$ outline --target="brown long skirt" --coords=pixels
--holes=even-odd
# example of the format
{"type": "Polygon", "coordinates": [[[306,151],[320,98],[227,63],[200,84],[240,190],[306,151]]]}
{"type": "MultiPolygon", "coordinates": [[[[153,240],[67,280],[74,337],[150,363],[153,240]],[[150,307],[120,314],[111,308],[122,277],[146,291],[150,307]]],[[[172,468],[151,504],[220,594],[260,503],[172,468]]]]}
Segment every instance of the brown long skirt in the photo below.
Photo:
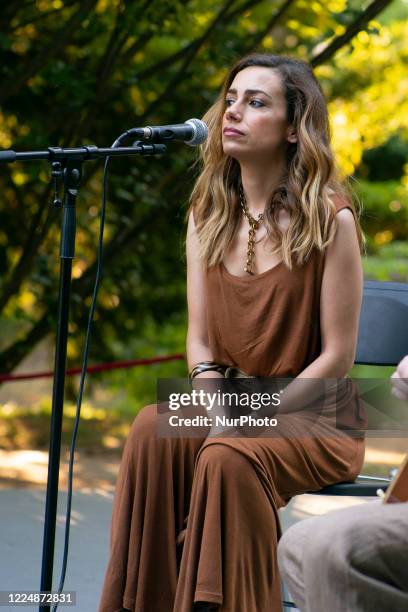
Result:
{"type": "Polygon", "coordinates": [[[111,530],[111,550],[98,612],[119,612],[123,608],[136,612],[192,612],[194,602],[205,601],[219,604],[221,612],[279,612],[281,608],[281,595],[276,553],[280,529],[277,511],[294,495],[307,491],[317,490],[329,484],[354,478],[360,470],[364,455],[364,440],[337,433],[318,437],[206,438],[207,430],[201,438],[157,438],[157,406],[149,405],[144,408],[135,419],[125,445],[115,493],[111,530]]]}

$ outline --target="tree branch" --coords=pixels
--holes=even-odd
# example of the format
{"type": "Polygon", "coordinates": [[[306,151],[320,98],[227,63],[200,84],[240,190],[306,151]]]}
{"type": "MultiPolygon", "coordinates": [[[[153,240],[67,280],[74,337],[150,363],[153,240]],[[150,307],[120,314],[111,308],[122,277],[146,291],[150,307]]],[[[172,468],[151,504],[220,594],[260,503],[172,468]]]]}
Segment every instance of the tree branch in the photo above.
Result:
{"type": "MultiPolygon", "coordinates": [[[[140,6],[138,12],[134,15],[132,20],[128,20],[126,30],[120,25],[118,20],[99,65],[97,72],[99,75],[96,85],[96,92],[92,99],[88,101],[88,109],[84,116],[79,123],[76,122],[72,132],[77,138],[81,139],[89,130],[97,116],[96,109],[102,105],[106,99],[109,90],[108,81],[113,72],[115,67],[120,60],[125,64],[130,50],[127,50],[124,54],[120,55],[120,51],[126,43],[132,29],[139,16],[150,6],[152,0],[145,0],[144,4],[140,6]],[[118,33],[124,29],[124,33],[118,41],[118,33]]],[[[156,34],[153,32],[143,32],[137,39],[132,46],[135,49],[140,50],[156,34]]],[[[184,5],[191,1],[189,0],[183,0],[184,5]]]]}
{"type": "Polygon", "coordinates": [[[310,64],[314,67],[326,62],[334,56],[336,52],[350,41],[357,33],[365,28],[370,20],[371,20],[384,10],[387,6],[391,4],[392,0],[374,0],[360,16],[350,25],[348,27],[344,33],[336,37],[319,53],[310,60],[310,64]]]}
{"type": "Polygon", "coordinates": [[[39,342],[50,332],[48,314],[44,314],[35,324],[24,338],[14,343],[0,354],[0,371],[3,373],[8,373],[12,371],[33,348],[39,342]]]}
{"type": "Polygon", "coordinates": [[[20,22],[15,25],[14,27],[10,28],[10,32],[12,32],[28,25],[31,25],[58,13],[70,6],[74,5],[78,0],[70,0],[69,2],[66,0],[64,5],[59,8],[54,8],[47,11],[40,11],[36,16],[31,16],[20,22]]]}
{"type": "MultiPolygon", "coordinates": [[[[24,338],[17,341],[0,353],[0,373],[10,373],[35,346],[39,342],[52,331],[50,328],[50,316],[47,312],[36,322],[24,338]]],[[[142,220],[137,224],[130,228],[125,228],[114,237],[104,249],[104,267],[105,271],[111,268],[113,262],[124,252],[120,249],[130,242],[142,229],[146,229],[150,218],[142,220]]],[[[90,295],[93,289],[96,270],[96,262],[93,262],[80,278],[73,280],[71,288],[71,294],[79,296],[84,299],[90,295]]]]}
{"type": "MultiPolygon", "coordinates": [[[[204,33],[186,45],[181,49],[172,54],[169,55],[146,68],[136,73],[135,77],[129,81],[130,83],[143,79],[153,73],[160,72],[167,69],[187,55],[187,54],[199,44],[205,34],[204,33]]],[[[248,10],[263,2],[265,0],[248,0],[247,2],[233,10],[225,14],[223,21],[228,22],[248,10]]]]}
{"type": "MultiPolygon", "coordinates": [[[[142,32],[132,45],[128,48],[121,58],[123,63],[125,64],[138,52],[145,47],[148,42],[155,36],[155,32],[151,31],[150,32],[146,31],[147,32],[142,32]]],[[[192,0],[184,0],[180,3],[185,6],[192,0]]],[[[146,4],[149,5],[149,0],[147,0],[146,4]]]]}
{"type": "Polygon", "coordinates": [[[0,15],[0,26],[2,31],[6,30],[6,28],[21,10],[25,10],[29,5],[35,5],[35,0],[30,0],[25,3],[18,0],[16,1],[8,1],[7,3],[3,3],[2,9],[0,15]]]}
{"type": "MultiPolygon", "coordinates": [[[[139,219],[131,226],[121,226],[104,247],[104,271],[106,272],[114,267],[116,260],[122,257],[123,249],[133,241],[142,232],[154,231],[156,223],[156,215],[152,215],[149,211],[145,216],[139,219]]],[[[33,326],[24,338],[17,341],[0,353],[0,373],[8,373],[13,370],[34,346],[50,332],[50,316],[46,312],[33,326]]],[[[80,277],[72,281],[71,295],[76,295],[84,299],[90,296],[93,290],[97,264],[96,260],[91,263],[80,277]]],[[[163,188],[164,184],[170,180],[177,182],[178,178],[185,175],[184,169],[176,174],[171,171],[164,176],[157,188],[158,193],[163,188]]],[[[56,308],[52,307],[53,313],[56,308]]]]}
{"type": "Polygon", "coordinates": [[[14,268],[11,277],[6,283],[0,298],[0,311],[1,313],[9,301],[19,290],[26,276],[29,272],[32,266],[33,260],[40,246],[44,240],[54,220],[53,211],[48,210],[44,223],[40,230],[38,228],[43,212],[43,208],[40,208],[34,217],[31,224],[23,250],[22,254],[18,262],[14,268]]]}
{"type": "Polygon", "coordinates": [[[22,73],[15,75],[8,82],[3,83],[0,92],[0,104],[18,92],[27,80],[36,74],[38,70],[61,50],[70,40],[75,34],[86,14],[90,12],[97,2],[97,0],[85,0],[80,5],[78,10],[70,18],[62,29],[55,34],[50,43],[44,46],[26,65],[22,73]]]}
{"type": "Polygon", "coordinates": [[[264,28],[261,31],[256,33],[252,39],[247,47],[243,50],[243,54],[245,54],[255,50],[262,41],[266,35],[268,35],[275,26],[279,21],[284,14],[289,10],[296,0],[285,0],[282,5],[271,17],[264,28]]]}
{"type": "MultiPolygon", "coordinates": [[[[3,291],[0,297],[0,311],[1,313],[9,301],[19,290],[25,278],[29,273],[41,245],[47,236],[56,219],[56,211],[52,209],[49,202],[51,195],[52,187],[50,183],[45,187],[36,213],[32,219],[22,251],[22,254],[12,270],[10,275],[4,286],[3,291]],[[44,221],[42,222],[45,210],[46,214],[44,221]]],[[[82,189],[97,170],[96,163],[91,169],[87,171],[86,178],[82,183],[82,189]]]]}
{"type": "Polygon", "coordinates": [[[168,97],[174,93],[174,90],[182,78],[190,64],[202,46],[210,36],[215,28],[222,22],[228,10],[235,0],[226,0],[224,5],[202,36],[197,39],[193,47],[191,47],[184,60],[181,67],[168,83],[161,95],[158,96],[139,118],[142,122],[147,116],[155,111],[159,106],[165,102],[168,97]]]}

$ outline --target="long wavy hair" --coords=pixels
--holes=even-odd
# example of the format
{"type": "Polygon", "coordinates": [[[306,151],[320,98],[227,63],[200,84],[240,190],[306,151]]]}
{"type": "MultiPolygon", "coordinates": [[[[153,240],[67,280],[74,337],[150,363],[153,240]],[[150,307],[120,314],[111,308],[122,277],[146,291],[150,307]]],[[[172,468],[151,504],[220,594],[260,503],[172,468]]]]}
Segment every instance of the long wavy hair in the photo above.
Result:
{"type": "Polygon", "coordinates": [[[280,183],[271,194],[270,205],[266,207],[264,218],[268,236],[272,239],[273,253],[279,254],[286,265],[291,269],[293,261],[300,265],[306,262],[314,249],[322,251],[332,242],[336,229],[334,197],[345,199],[354,213],[360,246],[364,242],[354,206],[351,188],[341,180],[330,145],[331,135],[326,101],[320,85],[308,63],[292,57],[267,54],[251,54],[238,61],[229,72],[219,97],[203,117],[209,128],[209,136],[205,144],[200,147],[199,163],[201,170],[192,192],[187,216],[193,211],[199,243],[199,256],[208,268],[221,262],[237,232],[240,221],[239,191],[241,183],[240,165],[238,161],[222,152],[222,119],[226,108],[225,97],[237,73],[250,66],[269,67],[279,72],[284,89],[286,103],[287,121],[296,129],[297,143],[287,143],[286,158],[286,169],[280,183]],[[278,223],[279,213],[282,208],[289,213],[290,220],[288,229],[282,232],[278,223]]]}

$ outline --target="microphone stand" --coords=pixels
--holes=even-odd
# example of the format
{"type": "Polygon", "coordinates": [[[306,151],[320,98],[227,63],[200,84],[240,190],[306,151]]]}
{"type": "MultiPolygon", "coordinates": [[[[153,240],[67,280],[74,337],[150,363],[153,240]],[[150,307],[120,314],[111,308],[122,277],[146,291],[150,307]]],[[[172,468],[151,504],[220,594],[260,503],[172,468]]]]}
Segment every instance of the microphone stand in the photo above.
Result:
{"type": "MultiPolygon", "coordinates": [[[[50,147],[45,151],[16,152],[11,150],[0,151],[0,163],[41,159],[48,159],[52,164],[52,175],[55,181],[56,195],[59,180],[63,178],[64,194],[62,209],[62,221],[60,247],[60,278],[58,306],[57,338],[56,342],[50,432],[48,474],[47,483],[40,592],[52,592],[52,584],[58,492],[62,424],[69,317],[69,308],[72,274],[72,261],[74,256],[76,231],[76,202],[82,177],[82,165],[84,161],[93,159],[124,155],[138,155],[147,156],[164,153],[167,147],[162,144],[142,144],[137,142],[131,147],[99,148],[93,145],[70,149],[54,148],[50,147]]],[[[41,604],[38,612],[50,612],[52,604],[41,604]]],[[[54,201],[54,205],[61,206],[61,202],[57,196],[54,201]]]]}

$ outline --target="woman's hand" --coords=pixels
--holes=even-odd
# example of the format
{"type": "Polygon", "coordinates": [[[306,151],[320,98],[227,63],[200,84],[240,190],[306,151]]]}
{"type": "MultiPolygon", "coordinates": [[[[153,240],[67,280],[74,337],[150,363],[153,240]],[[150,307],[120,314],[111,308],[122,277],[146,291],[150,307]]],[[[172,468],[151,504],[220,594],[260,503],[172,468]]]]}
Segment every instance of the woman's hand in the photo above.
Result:
{"type": "Polygon", "coordinates": [[[396,371],[392,374],[391,379],[392,389],[391,393],[399,399],[404,400],[408,400],[408,354],[402,360],[397,367],[396,371]]]}

